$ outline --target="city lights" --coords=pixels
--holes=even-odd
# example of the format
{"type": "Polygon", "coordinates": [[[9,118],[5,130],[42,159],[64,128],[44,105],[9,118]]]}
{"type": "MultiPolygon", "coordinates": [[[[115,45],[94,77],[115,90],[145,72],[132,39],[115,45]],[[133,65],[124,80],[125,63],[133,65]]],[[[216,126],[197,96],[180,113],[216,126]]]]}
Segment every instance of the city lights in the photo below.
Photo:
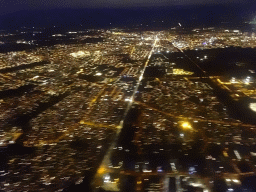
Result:
{"type": "MultiPolygon", "coordinates": [[[[74,183],[83,185],[84,179],[89,179],[92,189],[110,191],[123,191],[123,184],[127,181],[131,187],[130,191],[160,191],[169,187],[171,191],[189,191],[198,190],[206,192],[219,185],[219,180],[227,185],[227,190],[231,191],[243,185],[240,179],[254,174],[256,152],[253,148],[255,144],[255,129],[253,112],[256,112],[256,105],[253,101],[256,97],[254,77],[254,68],[249,64],[251,51],[256,46],[254,34],[238,30],[209,27],[192,29],[184,29],[178,22],[175,28],[163,30],[152,30],[143,23],[133,28],[83,29],[74,32],[69,29],[64,32],[55,31],[48,35],[56,44],[47,41],[43,43],[51,46],[37,46],[37,42],[19,37],[25,34],[29,34],[31,29],[18,31],[14,35],[0,30],[1,42],[23,46],[35,46],[33,49],[0,53],[0,113],[0,147],[6,154],[6,163],[0,171],[0,177],[7,177],[6,181],[0,181],[0,185],[7,191],[44,191],[65,189],[74,183]],[[235,53],[249,47],[246,51],[248,61],[239,57],[235,53]],[[222,68],[222,62],[218,58],[225,55],[226,66],[222,68]],[[19,148],[24,148],[25,153],[19,156],[19,148]],[[12,153],[7,150],[12,149],[17,150],[12,153]],[[236,114],[231,117],[229,111],[236,114]],[[141,31],[140,26],[146,27],[141,31]],[[233,57],[226,56],[227,52],[233,57]]],[[[44,33],[43,29],[33,29],[44,33]]],[[[31,31],[31,37],[37,33],[31,31]]],[[[168,24],[160,19],[161,24],[168,24]]],[[[112,26],[116,25],[113,21],[112,26]]]]}

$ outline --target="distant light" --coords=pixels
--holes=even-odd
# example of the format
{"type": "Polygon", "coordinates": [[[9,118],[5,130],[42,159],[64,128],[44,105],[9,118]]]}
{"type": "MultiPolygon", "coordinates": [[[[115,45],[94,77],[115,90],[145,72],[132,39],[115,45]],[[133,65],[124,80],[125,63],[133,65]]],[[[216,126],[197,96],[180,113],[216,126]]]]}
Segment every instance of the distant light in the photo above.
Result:
{"type": "Polygon", "coordinates": [[[34,76],[33,79],[36,79],[40,76],[34,76]]]}
{"type": "Polygon", "coordinates": [[[236,78],[234,77],[231,78],[231,83],[236,83],[236,78]]]}
{"type": "Polygon", "coordinates": [[[234,154],[235,154],[238,160],[241,160],[241,157],[238,151],[236,150],[234,150],[234,154]]]}
{"type": "Polygon", "coordinates": [[[104,178],[104,182],[108,182],[106,183],[110,182],[110,176],[108,175],[107,174],[104,178]]]}
{"type": "Polygon", "coordinates": [[[132,97],[130,98],[125,98],[125,101],[128,102],[133,102],[133,98],[132,97]]]}
{"type": "Polygon", "coordinates": [[[98,76],[101,76],[103,74],[99,72],[94,75],[98,76]]]}
{"type": "Polygon", "coordinates": [[[249,108],[255,112],[256,112],[256,103],[250,103],[249,107],[251,107],[249,108]]]}
{"type": "Polygon", "coordinates": [[[171,165],[171,167],[173,171],[177,171],[175,164],[176,163],[170,163],[171,165]]]}
{"type": "Polygon", "coordinates": [[[162,167],[157,167],[157,172],[163,172],[162,167]]]}
{"type": "Polygon", "coordinates": [[[103,167],[100,167],[97,172],[98,174],[102,174],[107,170],[103,167]]]}
{"type": "Polygon", "coordinates": [[[190,124],[188,123],[190,122],[183,122],[181,126],[183,127],[181,128],[187,129],[191,129],[192,128],[190,124]]]}
{"type": "Polygon", "coordinates": [[[233,182],[238,183],[240,183],[240,181],[236,179],[233,179],[233,182]]]}
{"type": "Polygon", "coordinates": [[[190,167],[189,170],[189,174],[194,174],[192,173],[196,172],[195,167],[190,167]]]}

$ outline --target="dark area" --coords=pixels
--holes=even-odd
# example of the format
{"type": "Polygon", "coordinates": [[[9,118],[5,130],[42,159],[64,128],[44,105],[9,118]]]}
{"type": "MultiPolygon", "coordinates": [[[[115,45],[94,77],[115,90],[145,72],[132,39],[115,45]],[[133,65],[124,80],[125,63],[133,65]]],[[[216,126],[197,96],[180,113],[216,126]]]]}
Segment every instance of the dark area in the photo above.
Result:
{"type": "Polygon", "coordinates": [[[163,67],[147,67],[144,74],[144,77],[156,77],[161,78],[159,77],[164,77],[165,73],[165,68],[163,67]]]}
{"type": "Polygon", "coordinates": [[[0,91],[0,99],[6,98],[9,97],[18,97],[23,95],[23,94],[32,92],[33,90],[36,86],[37,85],[27,84],[29,85],[25,85],[20,87],[16,89],[11,89],[0,91]]]}
{"type": "Polygon", "coordinates": [[[51,96],[48,100],[47,102],[40,101],[38,104],[37,108],[32,111],[31,113],[25,114],[19,114],[9,121],[10,124],[17,126],[22,127],[22,128],[25,134],[26,133],[29,131],[29,127],[28,124],[31,119],[34,118],[41,113],[49,108],[63,99],[69,95],[69,93],[68,92],[61,94],[58,96],[51,96]]]}
{"type": "Polygon", "coordinates": [[[99,82],[104,80],[104,77],[91,75],[81,74],[80,73],[78,77],[81,79],[87,80],[89,82],[99,82]]]}
{"type": "Polygon", "coordinates": [[[202,68],[207,72],[207,74],[212,76],[214,75],[230,77],[238,77],[240,78],[247,75],[254,76],[254,74],[252,74],[247,70],[250,69],[255,70],[256,68],[256,49],[250,48],[231,47],[229,48],[220,49],[200,50],[197,51],[193,50],[185,51],[186,54],[192,59],[202,68]],[[203,58],[205,54],[206,55],[208,56],[208,59],[203,59],[205,60],[201,61],[195,57],[203,58]]]}
{"type": "Polygon", "coordinates": [[[123,150],[122,151],[116,150],[112,155],[111,160],[113,165],[117,165],[119,161],[124,161],[123,165],[125,169],[128,169],[133,170],[136,159],[138,158],[137,153],[137,148],[131,141],[133,140],[136,129],[136,127],[134,126],[138,119],[141,112],[139,106],[135,105],[129,110],[129,111],[124,121],[124,126],[120,135],[118,139],[117,146],[122,146],[123,150]],[[127,153],[123,151],[128,150],[127,153]]]}
{"type": "Polygon", "coordinates": [[[126,176],[123,180],[120,187],[122,190],[122,192],[129,192],[134,191],[136,184],[136,178],[133,176],[126,176]]]}
{"type": "Polygon", "coordinates": [[[248,192],[255,191],[256,191],[256,176],[251,176],[244,178],[242,181],[242,185],[241,190],[246,191],[250,191],[248,192]]]}
{"type": "Polygon", "coordinates": [[[28,64],[22,64],[18,66],[9,68],[0,69],[0,73],[7,73],[16,71],[24,69],[32,68],[38,66],[40,66],[51,63],[48,61],[42,61],[40,62],[36,62],[28,64]]]}
{"type": "Polygon", "coordinates": [[[247,123],[256,124],[256,118],[255,120],[256,115],[254,112],[249,109],[249,103],[253,101],[253,100],[247,97],[244,98],[238,101],[234,101],[233,99],[227,91],[222,89],[213,82],[211,81],[209,81],[209,85],[213,88],[215,89],[215,93],[216,95],[222,103],[226,106],[231,117],[238,119],[245,123],[247,123]]]}
{"type": "Polygon", "coordinates": [[[0,53],[6,53],[12,51],[32,50],[38,47],[49,47],[58,44],[64,44],[68,45],[73,44],[78,44],[93,43],[102,42],[104,38],[95,38],[91,37],[80,39],[76,36],[92,35],[99,34],[96,32],[83,31],[86,29],[82,29],[81,33],[77,34],[72,34],[66,33],[71,29],[66,28],[50,26],[44,27],[40,26],[39,28],[28,28],[21,26],[13,30],[11,28],[9,32],[13,35],[1,35],[0,31],[0,41],[4,42],[4,44],[0,44],[0,53]],[[21,40],[27,43],[16,43],[21,40]],[[63,36],[52,36],[56,34],[60,34],[63,36]],[[20,32],[24,32],[25,30],[25,34],[20,32]]]}

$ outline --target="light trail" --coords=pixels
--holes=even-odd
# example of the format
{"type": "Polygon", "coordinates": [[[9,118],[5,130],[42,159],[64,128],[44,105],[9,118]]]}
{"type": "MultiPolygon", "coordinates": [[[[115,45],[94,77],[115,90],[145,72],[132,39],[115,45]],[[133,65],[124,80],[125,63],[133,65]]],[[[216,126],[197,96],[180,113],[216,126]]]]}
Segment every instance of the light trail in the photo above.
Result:
{"type": "Polygon", "coordinates": [[[135,94],[137,93],[140,83],[143,78],[145,70],[153,53],[155,46],[158,40],[157,35],[156,35],[154,43],[150,52],[148,56],[148,58],[145,64],[135,88],[129,102],[124,114],[123,119],[123,120],[121,120],[119,125],[116,127],[118,128],[116,134],[116,136],[114,140],[110,146],[104,157],[102,162],[97,171],[93,180],[92,185],[95,189],[96,188],[102,185],[101,183],[101,179],[104,174],[108,172],[110,172],[110,170],[108,167],[111,162],[110,163],[110,159],[113,149],[116,145],[121,131],[123,127],[124,120],[127,115],[134,101],[135,94]]]}
{"type": "Polygon", "coordinates": [[[156,35],[155,41],[151,50],[148,57],[147,61],[146,61],[143,69],[140,76],[139,75],[139,79],[136,86],[130,99],[130,101],[127,108],[125,113],[124,116],[126,116],[129,110],[133,103],[135,95],[137,92],[140,85],[140,83],[143,78],[146,68],[148,65],[150,59],[152,55],[156,44],[158,40],[157,36],[156,35]]]}

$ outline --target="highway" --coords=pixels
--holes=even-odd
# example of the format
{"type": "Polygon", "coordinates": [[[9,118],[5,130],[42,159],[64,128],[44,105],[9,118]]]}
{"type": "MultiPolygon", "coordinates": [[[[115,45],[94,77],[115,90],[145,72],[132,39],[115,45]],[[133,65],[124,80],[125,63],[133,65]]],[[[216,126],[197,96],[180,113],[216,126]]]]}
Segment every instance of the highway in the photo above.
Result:
{"type": "Polygon", "coordinates": [[[163,114],[169,116],[179,119],[184,120],[198,121],[202,122],[206,122],[220,124],[231,125],[236,126],[240,126],[252,128],[254,129],[255,127],[255,125],[241,123],[239,122],[240,123],[232,122],[228,122],[216,120],[203,119],[199,118],[192,117],[178,116],[174,115],[170,113],[164,112],[148,105],[144,103],[138,101],[134,102],[136,103],[150,109],[163,114]]]}
{"type": "Polygon", "coordinates": [[[92,186],[96,188],[102,185],[102,179],[103,175],[109,172],[111,172],[109,169],[110,160],[112,153],[114,147],[115,147],[121,131],[123,127],[124,120],[127,114],[134,102],[134,99],[135,95],[137,92],[140,85],[141,81],[143,78],[146,67],[147,67],[151,57],[154,51],[154,49],[158,41],[157,35],[156,34],[155,39],[152,48],[148,55],[147,61],[146,61],[138,80],[138,81],[135,87],[132,95],[130,98],[130,102],[129,102],[124,114],[123,119],[122,121],[121,119],[119,126],[118,124],[119,129],[117,129],[117,131],[115,139],[112,143],[105,155],[101,164],[99,167],[95,176],[92,183],[92,186]]]}

